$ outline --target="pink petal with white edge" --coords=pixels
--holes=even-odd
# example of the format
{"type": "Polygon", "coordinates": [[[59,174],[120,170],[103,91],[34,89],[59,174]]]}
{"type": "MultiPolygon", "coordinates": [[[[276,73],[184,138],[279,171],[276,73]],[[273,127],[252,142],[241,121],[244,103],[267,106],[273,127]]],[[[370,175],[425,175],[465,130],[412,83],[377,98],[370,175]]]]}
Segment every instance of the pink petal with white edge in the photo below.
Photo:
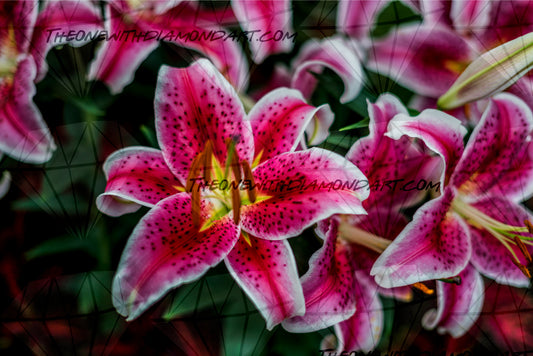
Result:
{"type": "MultiPolygon", "coordinates": [[[[517,165],[517,159],[523,158],[523,152],[528,149],[529,134],[533,131],[533,114],[528,106],[523,101],[511,94],[502,93],[494,97],[470,137],[462,158],[455,171],[451,183],[459,188],[462,193],[475,197],[484,194],[493,187],[506,183],[505,179],[508,171],[517,165]]],[[[524,170],[524,177],[531,176],[531,166],[526,164],[524,170]]],[[[521,179],[517,184],[526,187],[525,180],[521,179]]],[[[523,193],[527,196],[533,194],[533,191],[523,193]]]]}
{"type": "MultiPolygon", "coordinates": [[[[11,176],[9,172],[8,171],[4,171],[0,179],[0,199],[4,197],[7,193],[9,190],[10,185],[11,181],[11,176]]],[[[1,154],[0,157],[1,159],[1,154]]]]}
{"type": "Polygon", "coordinates": [[[449,333],[453,338],[458,338],[467,333],[477,320],[482,310],[484,299],[484,283],[479,273],[470,265],[469,265],[458,275],[461,279],[460,285],[438,281],[436,282],[437,296],[437,309],[428,310],[422,319],[422,325],[428,329],[432,329],[436,328],[440,334],[449,333]]]}
{"type": "Polygon", "coordinates": [[[471,60],[473,54],[469,46],[464,39],[450,29],[431,25],[413,25],[408,27],[402,28],[391,34],[383,40],[375,41],[369,55],[368,67],[373,70],[392,79],[417,93],[432,97],[438,97],[446,92],[450,88],[464,68],[471,60]]]}
{"type": "Polygon", "coordinates": [[[285,38],[281,37],[281,40],[274,40],[279,34],[293,36],[292,24],[292,12],[290,0],[267,0],[261,1],[239,0],[232,0],[231,2],[234,13],[244,31],[254,31],[261,30],[257,36],[262,35],[249,43],[252,53],[252,58],[255,63],[262,63],[267,56],[274,54],[288,52],[291,50],[294,44],[294,38],[285,38]],[[271,40],[260,40],[264,36],[268,36],[271,40]]]}
{"type": "Polygon", "coordinates": [[[306,128],[315,119],[315,115],[320,111],[327,111],[331,112],[328,105],[317,107],[308,104],[299,91],[293,89],[279,88],[269,93],[260,100],[250,111],[248,116],[254,134],[255,156],[260,156],[260,162],[263,162],[281,153],[290,152],[294,151],[299,143],[302,139],[306,128]]]}
{"type": "Polygon", "coordinates": [[[47,71],[46,56],[48,52],[52,47],[68,43],[76,47],[84,45],[97,35],[102,28],[102,20],[98,9],[89,0],[81,1],[47,1],[43,10],[39,13],[33,34],[31,53],[35,60],[37,65],[37,76],[36,81],[43,79],[47,71]],[[66,36],[56,36],[56,34],[67,34],[74,33],[73,40],[66,36]],[[83,33],[83,36],[78,35],[83,33]]]}
{"type": "MultiPolygon", "coordinates": [[[[239,92],[244,92],[247,86],[249,73],[247,59],[240,45],[241,40],[228,39],[229,31],[220,26],[220,21],[212,22],[216,19],[211,11],[207,11],[200,6],[194,6],[192,2],[188,1],[179,4],[161,15],[155,17],[151,25],[153,30],[160,30],[164,34],[171,34],[162,36],[161,40],[170,42],[185,48],[197,51],[212,61],[215,66],[239,92]]],[[[187,59],[191,62],[198,58],[197,52],[191,52],[187,59]]]]}
{"type": "Polygon", "coordinates": [[[462,219],[454,213],[449,212],[451,202],[454,196],[451,189],[446,189],[443,195],[430,201],[417,210],[412,220],[393,242],[380,256],[376,261],[370,274],[374,276],[378,285],[387,288],[409,285],[418,282],[451,277],[456,275],[465,268],[472,254],[472,248],[468,228],[462,219]]]}
{"type": "Polygon", "coordinates": [[[169,170],[160,150],[144,147],[129,147],[118,151],[109,156],[104,164],[103,168],[107,181],[107,185],[104,193],[98,196],[96,203],[99,210],[110,216],[119,216],[123,214],[136,211],[142,206],[152,207],[161,200],[179,192],[182,185],[169,170]]]}
{"type": "Polygon", "coordinates": [[[258,199],[268,197],[253,204],[241,207],[241,221],[243,230],[261,238],[277,240],[298,235],[311,224],[335,214],[365,214],[361,202],[368,197],[368,191],[353,191],[354,181],[367,180],[356,166],[335,153],[317,148],[312,148],[307,150],[290,153],[281,154],[257,166],[253,172],[257,191],[258,199]]]}
{"type": "Polygon", "coordinates": [[[352,263],[353,257],[350,252],[348,245],[337,239],[337,222],[331,220],[331,225],[324,239],[324,245],[312,255],[309,261],[309,270],[301,279],[305,301],[305,315],[285,320],[282,324],[285,329],[291,332],[309,332],[319,330],[336,324],[352,316],[356,309],[354,274],[352,263]]]}
{"type": "Polygon", "coordinates": [[[389,4],[390,0],[373,0],[359,1],[343,0],[339,2],[337,12],[337,31],[358,39],[363,40],[369,38],[371,29],[375,22],[380,11],[389,4]]]}
{"type": "Polygon", "coordinates": [[[315,114],[312,121],[307,125],[305,131],[307,139],[307,143],[302,139],[301,143],[303,147],[307,147],[307,145],[318,145],[325,141],[329,136],[329,129],[334,121],[334,114],[330,109],[329,105],[325,104],[319,107],[319,110],[315,114]]]}
{"type": "Polygon", "coordinates": [[[455,118],[443,112],[432,109],[427,109],[415,117],[410,117],[404,114],[398,114],[390,121],[386,135],[393,139],[399,139],[404,135],[422,140],[428,148],[437,153],[441,158],[446,170],[442,170],[441,181],[441,191],[443,190],[463,153],[463,138],[467,132],[466,128],[455,118]]]}
{"type": "MultiPolygon", "coordinates": [[[[180,193],[163,200],[148,212],[138,224],[130,237],[123,253],[113,283],[113,304],[121,315],[126,316],[128,321],[135,319],[172,289],[199,278],[211,267],[223,260],[238,240],[240,229],[235,225],[230,217],[226,216],[216,221],[207,229],[200,232],[193,225],[191,214],[191,200],[188,193],[180,193]]],[[[210,216],[211,208],[207,202],[202,201],[201,214],[204,220],[210,216]]]]}
{"type": "Polygon", "coordinates": [[[266,320],[268,331],[287,318],[303,314],[305,310],[305,303],[302,288],[298,276],[295,260],[289,244],[287,240],[279,241],[270,241],[249,236],[250,245],[242,235],[234,248],[227,256],[225,260],[226,265],[232,276],[246,293],[266,320]]]}
{"type": "Polygon", "coordinates": [[[20,59],[17,70],[13,78],[0,78],[0,124],[0,151],[17,160],[30,163],[42,163],[48,161],[56,147],[52,137],[37,107],[32,100],[36,90],[33,82],[36,72],[34,61],[30,56],[25,56],[20,59]]]}
{"type": "Polygon", "coordinates": [[[356,280],[355,285],[355,292],[357,309],[354,315],[350,318],[334,326],[338,344],[337,349],[338,353],[344,352],[360,351],[367,353],[373,350],[380,341],[383,330],[384,319],[382,303],[378,294],[378,289],[374,282],[365,273],[357,272],[355,276],[356,280]]]}
{"type": "Polygon", "coordinates": [[[166,161],[171,170],[185,186],[191,163],[198,153],[202,152],[208,139],[213,143],[213,152],[220,162],[225,163],[227,156],[226,140],[231,138],[236,144],[236,151],[240,160],[246,160],[251,164],[254,152],[253,136],[250,122],[246,120],[243,106],[235,90],[207,59],[200,59],[186,68],[174,68],[163,66],[159,73],[155,97],[156,130],[158,141],[166,161]]]}
{"type": "Polygon", "coordinates": [[[474,31],[480,31],[480,29],[486,29],[490,19],[490,14],[492,5],[492,1],[476,0],[453,0],[451,3],[450,17],[453,22],[455,30],[463,35],[467,35],[474,31]]]}
{"type": "Polygon", "coordinates": [[[329,68],[341,78],[344,84],[344,91],[342,95],[339,99],[341,103],[346,103],[356,98],[362,88],[363,76],[360,57],[360,49],[355,41],[336,36],[317,41],[313,39],[306,42],[292,63],[292,68],[294,68],[294,73],[290,86],[301,91],[306,98],[310,98],[318,82],[316,78],[312,73],[316,73],[320,74],[324,68],[329,68]]]}
{"type": "Polygon", "coordinates": [[[143,20],[130,16],[131,14],[123,12],[112,4],[105,4],[105,17],[106,15],[105,28],[109,34],[109,39],[103,41],[97,51],[95,58],[89,67],[88,80],[99,80],[105,83],[109,87],[112,94],[117,94],[121,92],[125,86],[133,81],[135,72],[140,65],[159,44],[155,39],[144,40],[144,36],[140,41],[133,40],[133,34],[138,34],[151,26],[143,20]]]}
{"type": "Polygon", "coordinates": [[[421,199],[426,192],[408,188],[404,190],[400,189],[413,181],[415,185],[421,180],[432,181],[439,179],[436,159],[407,137],[401,137],[395,140],[385,136],[389,122],[397,113],[407,115],[407,110],[395,96],[388,94],[384,94],[379,97],[375,104],[368,103],[368,110],[370,119],[369,128],[369,135],[357,140],[345,157],[356,165],[369,178],[368,187],[378,186],[373,191],[366,204],[377,204],[381,206],[401,206],[406,207],[421,199]]]}
{"type": "MultiPolygon", "coordinates": [[[[512,261],[513,258],[509,250],[495,237],[485,230],[471,226],[472,244],[472,258],[471,262],[479,272],[488,277],[494,279],[497,283],[519,287],[527,287],[530,281],[512,261]]],[[[488,197],[472,205],[476,208],[489,216],[505,224],[516,226],[524,226],[524,220],[528,219],[533,222],[533,215],[520,205],[511,202],[502,197],[488,197]]],[[[521,263],[527,267],[528,263],[523,255],[517,247],[513,244],[509,244],[521,263]]],[[[526,245],[530,254],[533,254],[533,247],[530,245],[526,245]]],[[[525,236],[531,236],[526,233],[525,236]]]]}

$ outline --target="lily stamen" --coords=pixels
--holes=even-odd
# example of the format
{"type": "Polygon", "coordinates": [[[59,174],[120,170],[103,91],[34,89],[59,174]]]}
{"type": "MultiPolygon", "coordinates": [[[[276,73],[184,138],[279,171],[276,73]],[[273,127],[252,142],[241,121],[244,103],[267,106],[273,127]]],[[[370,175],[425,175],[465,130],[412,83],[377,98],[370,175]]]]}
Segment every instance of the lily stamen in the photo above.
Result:
{"type": "Polygon", "coordinates": [[[533,260],[528,250],[526,245],[532,245],[532,237],[520,235],[519,233],[528,233],[533,234],[533,225],[526,219],[524,222],[525,226],[514,226],[502,223],[485,214],[457,197],[452,203],[452,208],[460,215],[472,225],[487,231],[493,236],[500,241],[509,252],[512,262],[529,278],[531,278],[531,274],[526,266],[523,265],[510,244],[516,245],[531,266],[533,260]]]}
{"type": "Polygon", "coordinates": [[[252,172],[251,168],[248,162],[245,160],[242,165],[244,176],[245,179],[250,181],[251,185],[250,189],[247,191],[248,197],[251,203],[255,203],[257,196],[255,189],[255,181],[252,172]]]}
{"type": "Polygon", "coordinates": [[[418,282],[411,285],[415,288],[421,291],[425,294],[430,295],[434,294],[434,289],[432,289],[428,288],[425,284],[418,282]]]}

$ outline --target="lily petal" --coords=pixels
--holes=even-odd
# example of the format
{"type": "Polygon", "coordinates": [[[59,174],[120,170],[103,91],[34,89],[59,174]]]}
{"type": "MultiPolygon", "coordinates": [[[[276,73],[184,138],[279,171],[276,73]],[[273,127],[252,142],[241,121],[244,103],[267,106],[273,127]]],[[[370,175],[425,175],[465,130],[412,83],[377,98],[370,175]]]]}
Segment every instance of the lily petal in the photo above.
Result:
{"type": "Polygon", "coordinates": [[[504,90],[513,84],[530,70],[533,66],[533,33],[529,33],[525,35],[503,44],[484,53],[471,63],[443,95],[439,98],[438,103],[439,107],[446,109],[456,108],[467,103],[488,97],[504,90]]]}
{"type": "MultiPolygon", "coordinates": [[[[155,18],[152,24],[153,29],[161,30],[163,34],[170,34],[166,39],[164,35],[161,40],[167,41],[188,49],[199,52],[211,60],[215,66],[239,92],[244,92],[247,86],[249,73],[246,57],[242,49],[234,38],[228,37],[231,33],[220,26],[220,22],[212,22],[216,18],[211,11],[206,11],[192,2],[179,2],[179,6],[174,7],[163,14],[155,18]]],[[[190,62],[197,59],[196,53],[191,53],[190,62]]]]}
{"type": "Polygon", "coordinates": [[[357,167],[337,154],[318,148],[312,148],[307,150],[278,155],[256,167],[253,173],[255,180],[258,197],[267,198],[253,204],[242,207],[241,213],[243,230],[261,238],[275,240],[295,236],[314,223],[335,214],[365,214],[361,202],[368,197],[368,191],[357,191],[353,189],[355,182],[366,179],[357,167]],[[265,210],[269,212],[268,216],[264,215],[265,210]]]}
{"type": "Polygon", "coordinates": [[[96,56],[90,66],[88,76],[89,80],[97,79],[108,85],[112,94],[117,94],[121,92],[125,86],[133,81],[135,71],[154,49],[158,46],[158,42],[154,39],[150,39],[138,41],[133,40],[133,35],[142,32],[144,28],[149,28],[149,25],[142,19],[136,16],[132,16],[135,12],[130,13],[122,8],[108,2],[105,6],[105,17],[106,15],[105,28],[109,34],[109,38],[103,42],[97,51],[96,56]]]}
{"type": "MultiPolygon", "coordinates": [[[[465,149],[463,156],[458,164],[451,181],[454,186],[459,187],[459,191],[472,197],[483,196],[494,187],[501,187],[509,181],[505,178],[509,170],[517,167],[517,160],[525,158],[523,152],[527,150],[529,135],[533,130],[533,114],[528,106],[523,101],[511,94],[501,93],[493,98],[473,132],[465,149]]],[[[523,177],[513,184],[517,188],[523,188],[527,186],[523,177]]],[[[523,170],[525,177],[531,176],[533,172],[527,170],[527,164],[523,170]]],[[[533,194],[533,190],[527,192],[521,191],[523,197],[533,194]]]]}
{"type": "Polygon", "coordinates": [[[159,73],[155,97],[156,132],[163,155],[169,167],[176,177],[185,185],[191,164],[196,155],[203,150],[206,143],[209,139],[213,145],[213,152],[220,162],[225,162],[227,157],[226,139],[233,140],[236,144],[236,152],[240,159],[252,162],[254,152],[253,137],[250,122],[245,120],[245,114],[243,106],[235,90],[207,59],[200,59],[186,68],[174,68],[163,66],[159,73]]]}
{"type": "Polygon", "coordinates": [[[449,212],[451,202],[454,196],[452,189],[446,189],[443,195],[426,203],[416,211],[413,219],[376,261],[370,273],[374,276],[377,284],[385,288],[409,285],[418,282],[451,277],[456,275],[465,268],[472,254],[472,248],[468,228],[463,220],[454,213],[449,212]]]}
{"type": "Polygon", "coordinates": [[[291,81],[291,87],[295,88],[301,91],[306,98],[310,98],[317,84],[317,78],[311,73],[316,73],[320,74],[324,68],[328,68],[335,72],[342,80],[344,84],[344,91],[339,100],[342,104],[353,100],[359,93],[362,87],[363,79],[363,75],[360,58],[360,50],[355,42],[343,38],[339,36],[335,36],[318,41],[314,40],[310,40],[304,44],[299,53],[292,63],[292,68],[294,68],[294,74],[291,81]]]}
{"type": "MultiPolygon", "coordinates": [[[[126,316],[129,321],[135,319],[170,290],[200,277],[211,267],[223,260],[236,243],[240,233],[239,229],[228,215],[214,222],[212,226],[202,232],[193,226],[191,214],[191,200],[188,193],[181,193],[162,200],[143,217],[136,227],[129,239],[121,258],[113,283],[112,293],[114,306],[121,315],[126,316]]],[[[211,207],[204,200],[201,209],[204,220],[208,218],[211,207]]]]}
{"type": "Polygon", "coordinates": [[[305,129],[315,117],[318,112],[330,110],[328,104],[317,107],[308,105],[300,92],[294,89],[280,88],[271,92],[259,100],[249,113],[249,119],[254,133],[255,155],[260,157],[259,164],[281,153],[294,151],[303,137],[305,129]]]}
{"type": "Polygon", "coordinates": [[[474,324],[477,320],[482,310],[484,299],[484,283],[479,273],[470,265],[469,265],[458,275],[461,279],[460,285],[438,281],[436,282],[437,296],[437,309],[428,310],[422,319],[422,324],[425,328],[430,329],[436,328],[440,334],[449,333],[453,338],[458,338],[464,335],[474,324]]]}
{"type": "Polygon", "coordinates": [[[414,25],[399,29],[384,39],[375,42],[369,54],[369,68],[389,77],[395,81],[418,93],[423,93],[427,96],[438,97],[447,91],[462,71],[465,65],[470,62],[473,55],[472,51],[464,39],[450,29],[431,25],[414,25]]]}
{"type": "Polygon", "coordinates": [[[400,186],[408,185],[410,181],[418,182],[422,179],[429,181],[438,179],[436,166],[439,162],[412,142],[408,137],[400,137],[393,139],[385,136],[389,122],[397,113],[407,115],[407,110],[397,98],[390,94],[384,94],[379,97],[375,104],[368,103],[368,110],[370,119],[369,128],[369,135],[357,140],[345,157],[355,164],[369,178],[368,187],[377,187],[366,202],[366,206],[377,204],[381,206],[399,206],[406,207],[413,204],[425,195],[425,191],[410,189],[400,190],[400,186]]]}
{"type": "Polygon", "coordinates": [[[441,179],[441,191],[443,190],[463,153],[463,138],[467,132],[466,128],[455,118],[447,114],[437,110],[427,109],[415,117],[410,117],[404,114],[398,114],[390,122],[388,126],[388,131],[386,135],[394,139],[399,139],[404,135],[422,140],[428,148],[437,153],[441,158],[445,168],[442,172],[441,179]]]}
{"type": "Polygon", "coordinates": [[[270,330],[285,319],[297,315],[302,315],[305,311],[305,304],[303,292],[298,276],[295,260],[287,240],[279,241],[269,241],[248,235],[248,241],[241,236],[234,248],[228,255],[225,260],[226,265],[231,274],[240,286],[246,292],[266,321],[267,329],[270,330]]]}
{"type": "Polygon", "coordinates": [[[45,2],[45,8],[39,13],[33,34],[31,53],[35,60],[37,67],[37,74],[36,81],[43,79],[47,70],[46,55],[52,47],[68,43],[76,47],[84,45],[92,39],[87,34],[93,34],[102,29],[102,20],[98,9],[89,1],[51,1],[45,2]],[[74,33],[74,40],[69,40],[67,36],[55,36],[58,32],[63,34],[74,33]],[[79,32],[85,35],[80,40],[78,37],[79,32]]]}
{"type": "Polygon", "coordinates": [[[153,207],[161,200],[179,192],[183,187],[170,171],[165,162],[161,151],[144,147],[129,147],[115,152],[107,158],[103,168],[107,181],[107,185],[104,193],[98,196],[96,203],[99,210],[110,216],[117,216],[138,210],[142,206],[153,207]]]}
{"type": "MultiPolygon", "coordinates": [[[[262,37],[269,38],[276,38],[277,34],[290,35],[292,31],[292,13],[290,0],[268,0],[260,1],[238,0],[231,0],[233,10],[240,24],[244,31],[256,31],[261,28],[262,37]]],[[[262,63],[267,56],[279,53],[290,52],[293,46],[294,38],[281,38],[281,40],[261,40],[258,38],[249,42],[252,53],[252,58],[255,63],[262,63]]]]}
{"type": "Polygon", "coordinates": [[[375,282],[364,272],[356,272],[355,292],[357,309],[354,315],[350,318],[335,325],[335,332],[338,340],[337,353],[360,350],[367,353],[373,350],[380,341],[383,330],[384,320],[383,309],[375,282]]]}
{"type": "MultiPolygon", "coordinates": [[[[485,230],[479,229],[472,226],[471,230],[473,251],[471,263],[475,266],[478,271],[501,284],[510,285],[517,287],[527,287],[530,281],[512,261],[512,256],[508,249],[493,236],[485,230]]],[[[481,212],[503,223],[516,226],[523,226],[525,218],[532,221],[533,215],[517,204],[511,202],[502,197],[488,197],[472,205],[481,212]]],[[[519,249],[513,244],[509,244],[523,265],[527,266],[528,263],[519,249]]],[[[533,253],[533,249],[530,245],[526,245],[530,254],[533,253]]]]}
{"type": "Polygon", "coordinates": [[[42,163],[48,161],[56,147],[52,137],[38,109],[32,100],[36,90],[33,82],[36,72],[34,61],[30,56],[23,56],[18,64],[17,70],[13,78],[0,81],[0,91],[2,95],[0,99],[0,151],[17,160],[30,163],[42,163]]]}
{"type": "Polygon", "coordinates": [[[337,16],[337,31],[358,39],[363,40],[369,37],[371,29],[379,12],[389,4],[390,0],[351,1],[341,0],[338,5],[337,16]]]}
{"type": "Polygon", "coordinates": [[[490,20],[490,13],[494,2],[489,1],[474,0],[453,0],[451,2],[450,17],[454,25],[455,30],[463,35],[467,35],[471,32],[486,28],[490,20]]]}
{"type": "Polygon", "coordinates": [[[312,255],[309,261],[309,270],[301,279],[305,301],[305,315],[286,319],[282,324],[285,329],[291,332],[309,332],[323,329],[338,323],[352,316],[356,310],[355,297],[354,273],[352,263],[353,256],[351,255],[349,246],[337,239],[337,222],[332,219],[330,228],[324,237],[324,245],[312,255]]]}

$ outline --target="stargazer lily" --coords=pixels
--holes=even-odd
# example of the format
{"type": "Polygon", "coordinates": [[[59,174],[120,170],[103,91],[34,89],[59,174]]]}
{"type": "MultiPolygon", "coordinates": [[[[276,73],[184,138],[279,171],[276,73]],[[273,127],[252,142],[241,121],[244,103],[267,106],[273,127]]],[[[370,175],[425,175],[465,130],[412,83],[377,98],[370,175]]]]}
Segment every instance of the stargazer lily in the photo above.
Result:
{"type": "MultiPolygon", "coordinates": [[[[331,70],[340,77],[344,85],[344,92],[338,100],[342,103],[346,103],[356,98],[359,94],[363,85],[364,77],[361,65],[361,51],[356,41],[335,36],[319,40],[311,39],[304,44],[299,53],[293,60],[289,69],[282,65],[276,66],[268,84],[254,96],[260,97],[272,89],[287,86],[301,91],[306,99],[310,99],[318,84],[317,74],[321,74],[325,68],[331,70]]],[[[328,131],[333,121],[333,116],[325,112],[319,112],[306,128],[307,144],[312,145],[317,145],[323,142],[328,136],[328,131]]]]}
{"type": "Polygon", "coordinates": [[[382,335],[384,319],[380,294],[410,300],[412,292],[408,287],[389,289],[379,287],[370,275],[370,270],[374,262],[406,225],[407,220],[400,210],[418,203],[425,193],[415,190],[402,190],[402,181],[437,178],[434,173],[436,165],[440,164],[437,158],[406,137],[397,141],[385,136],[389,122],[397,113],[407,114],[407,110],[396,97],[389,94],[381,95],[375,104],[368,104],[370,134],[356,142],[347,154],[347,158],[359,167],[368,178],[370,186],[386,181],[395,181],[396,185],[381,189],[372,190],[368,199],[362,203],[368,214],[363,216],[351,215],[336,216],[320,223],[316,233],[324,240],[324,246],[311,257],[309,271],[301,278],[306,304],[306,314],[286,320],[282,325],[291,332],[310,332],[334,325],[337,338],[337,352],[370,351],[375,348],[382,335]]]}
{"type": "MultiPolygon", "coordinates": [[[[239,90],[243,90],[247,87],[248,65],[244,53],[239,44],[245,41],[251,41],[253,50],[262,50],[257,55],[263,58],[275,49],[265,42],[258,48],[259,38],[248,38],[243,31],[239,38],[232,37],[228,39],[226,26],[232,26],[238,22],[231,8],[211,9],[192,1],[143,1],[111,0],[105,6],[107,39],[100,47],[89,71],[89,79],[97,79],[107,84],[113,94],[120,93],[133,79],[135,72],[140,65],[157,46],[160,40],[178,45],[189,50],[197,51],[211,60],[222,74],[239,90]]],[[[232,4],[239,9],[237,19],[243,19],[246,24],[260,14],[265,22],[272,18],[272,13],[278,14],[279,1],[273,1],[271,6],[262,7],[260,2],[240,4],[242,1],[236,1],[232,4]]],[[[193,52],[186,59],[192,61],[198,56],[193,52]]],[[[276,43],[290,43],[290,41],[282,41],[276,43]]]]}
{"type": "Polygon", "coordinates": [[[470,137],[464,152],[462,138],[466,132],[457,119],[435,110],[426,110],[417,117],[412,118],[406,115],[398,115],[390,122],[388,136],[397,139],[404,135],[420,139],[440,156],[446,164],[441,180],[442,194],[419,208],[411,222],[377,260],[371,272],[382,287],[394,287],[436,279],[451,278],[460,274],[464,280],[461,285],[445,288],[438,294],[447,295],[452,301],[441,299],[438,314],[426,317],[427,326],[439,326],[453,335],[462,335],[473,322],[471,314],[449,319],[448,307],[459,310],[480,309],[479,300],[483,298],[483,286],[477,275],[477,271],[499,283],[520,287],[529,285],[533,260],[530,255],[533,243],[531,221],[532,215],[518,203],[533,194],[533,145],[531,141],[531,133],[533,129],[533,114],[527,105],[520,99],[508,93],[502,93],[493,98],[470,137]],[[468,267],[469,262],[475,270],[468,267]]]}
{"type": "Polygon", "coordinates": [[[163,67],[159,73],[155,103],[157,137],[161,150],[142,147],[131,147],[116,152],[107,159],[104,168],[108,181],[106,191],[97,198],[97,206],[104,213],[115,216],[138,209],[142,205],[151,208],[134,230],[123,253],[113,284],[114,303],[119,313],[131,320],[136,318],[170,290],[200,277],[210,268],[223,260],[231,274],[252,300],[266,320],[269,329],[288,317],[302,314],[305,309],[302,291],[292,253],[286,239],[299,234],[313,223],[337,213],[348,214],[364,214],[361,202],[369,194],[346,188],[334,190],[316,182],[350,181],[365,178],[358,168],[339,155],[317,148],[294,152],[310,119],[326,106],[316,108],[307,104],[299,92],[284,88],[273,91],[260,100],[247,115],[234,89],[207,59],[200,59],[185,69],[163,67]],[[305,189],[292,189],[290,182],[315,181],[305,189]]]}
{"type": "MultiPolygon", "coordinates": [[[[406,87],[414,91],[418,96],[414,102],[418,110],[437,107],[437,99],[448,91],[468,65],[485,53],[503,44],[533,31],[532,8],[528,1],[514,1],[498,0],[492,1],[464,0],[441,1],[427,0],[410,1],[411,5],[419,10],[423,16],[423,22],[419,24],[407,24],[388,34],[385,38],[374,41],[369,54],[368,67],[391,78],[406,87]]],[[[533,102],[531,92],[531,78],[524,76],[506,90],[520,97],[533,109],[533,102]]],[[[452,114],[461,119],[469,119],[471,115],[468,106],[452,114]]],[[[511,78],[510,82],[514,81],[513,74],[524,69],[517,66],[505,72],[504,78],[511,78]]],[[[443,104],[446,109],[451,108],[444,100],[443,104]]],[[[463,99],[461,94],[456,99],[463,99]]]]}
{"type": "Polygon", "coordinates": [[[41,163],[50,159],[55,146],[51,135],[37,107],[32,100],[35,93],[34,81],[42,79],[46,69],[44,64],[46,53],[53,45],[46,42],[46,38],[43,34],[49,26],[73,26],[77,28],[96,27],[100,20],[90,3],[82,1],[77,2],[75,7],[68,5],[63,6],[62,2],[46,2],[42,11],[38,14],[39,1],[35,0],[26,1],[4,1],[0,3],[0,151],[13,158],[27,163],[41,163]],[[53,19],[49,16],[52,11],[57,13],[53,19]]]}

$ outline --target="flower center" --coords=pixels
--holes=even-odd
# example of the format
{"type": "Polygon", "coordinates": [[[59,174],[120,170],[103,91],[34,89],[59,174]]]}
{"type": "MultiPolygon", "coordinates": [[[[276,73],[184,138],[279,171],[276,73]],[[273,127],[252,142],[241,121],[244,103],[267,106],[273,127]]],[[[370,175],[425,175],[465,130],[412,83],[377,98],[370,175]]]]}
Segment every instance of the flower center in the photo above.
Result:
{"type": "Polygon", "coordinates": [[[7,34],[4,38],[0,38],[0,80],[5,81],[10,81],[13,77],[16,72],[17,68],[17,46],[16,46],[14,29],[11,23],[7,28],[7,34]]]}
{"type": "Polygon", "coordinates": [[[219,162],[213,152],[213,145],[211,141],[207,142],[202,152],[196,156],[191,165],[186,187],[186,191],[191,193],[191,211],[193,223],[196,227],[202,226],[202,230],[208,227],[219,218],[226,215],[229,211],[233,210],[233,219],[235,224],[239,223],[241,206],[254,203],[257,198],[254,178],[249,163],[245,160],[239,161],[235,148],[235,142],[231,139],[226,140],[227,157],[224,166],[219,162]],[[205,198],[210,198],[214,205],[214,214],[206,221],[202,221],[201,208],[201,197],[203,191],[205,198]]]}
{"type": "Polygon", "coordinates": [[[502,223],[480,211],[457,196],[452,202],[452,209],[460,215],[471,225],[479,229],[483,229],[487,231],[499,241],[509,252],[513,263],[529,278],[531,278],[530,268],[533,266],[533,260],[528,250],[526,245],[533,245],[533,237],[522,235],[524,233],[533,234],[533,227],[528,220],[523,221],[525,226],[514,226],[502,223]],[[512,247],[513,245],[517,247],[525,258],[527,265],[522,264],[515,251],[512,247]]]}

